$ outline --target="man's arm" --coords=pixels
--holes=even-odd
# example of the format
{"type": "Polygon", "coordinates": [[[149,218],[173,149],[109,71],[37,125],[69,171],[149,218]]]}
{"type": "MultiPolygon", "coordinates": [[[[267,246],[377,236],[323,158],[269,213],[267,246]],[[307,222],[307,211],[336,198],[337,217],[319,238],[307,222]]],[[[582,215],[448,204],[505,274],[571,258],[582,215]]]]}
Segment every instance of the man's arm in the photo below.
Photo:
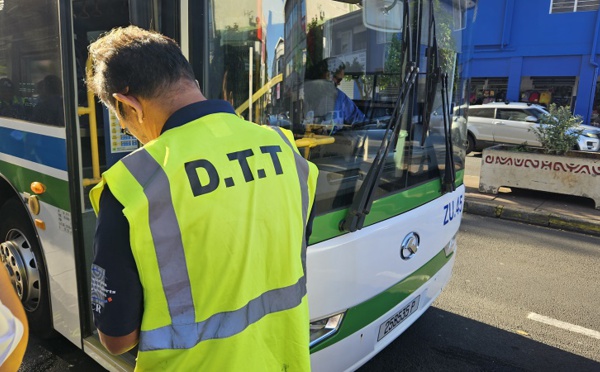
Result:
{"type": "Polygon", "coordinates": [[[115,355],[119,355],[124,353],[132,349],[138,344],[139,340],[139,328],[129,334],[124,336],[116,337],[109,336],[104,334],[99,330],[98,331],[99,337],[102,344],[111,354],[115,355]]]}
{"type": "Polygon", "coordinates": [[[0,370],[5,371],[17,371],[21,363],[27,347],[29,330],[26,314],[10,280],[8,273],[5,268],[3,263],[0,262],[0,302],[20,321],[23,326],[23,333],[17,346],[3,363],[0,362],[0,370]]]}
{"type": "Polygon", "coordinates": [[[107,185],[102,192],[100,199],[94,246],[95,255],[92,267],[92,308],[95,322],[101,342],[110,353],[117,355],[128,351],[138,344],[143,308],[143,291],[136,265],[130,245],[129,224],[123,213],[123,207],[114,196],[107,185]]]}
{"type": "Polygon", "coordinates": [[[316,201],[316,197],[314,202],[313,200],[313,204],[308,217],[306,229],[305,234],[306,243],[308,246],[310,237],[312,235],[313,223],[315,217],[316,201]]]}
{"type": "Polygon", "coordinates": [[[352,124],[363,123],[366,121],[366,117],[356,105],[353,100],[348,97],[344,92],[338,89],[338,94],[335,105],[335,109],[343,112],[345,124],[352,124]]]}

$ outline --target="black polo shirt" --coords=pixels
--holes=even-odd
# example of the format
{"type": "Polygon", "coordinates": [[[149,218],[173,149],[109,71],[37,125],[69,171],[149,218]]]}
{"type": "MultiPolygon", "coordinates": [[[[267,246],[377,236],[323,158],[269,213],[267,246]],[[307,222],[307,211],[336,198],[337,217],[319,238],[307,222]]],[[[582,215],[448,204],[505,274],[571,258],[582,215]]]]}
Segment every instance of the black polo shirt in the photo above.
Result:
{"type": "MultiPolygon", "coordinates": [[[[143,309],[143,290],[131,248],[128,222],[122,211],[124,207],[117,200],[106,184],[101,195],[94,242],[94,258],[92,266],[91,295],[95,326],[105,335],[116,337],[127,335],[140,327],[143,309]]],[[[236,114],[233,108],[228,102],[221,100],[208,100],[188,105],[175,112],[167,121],[162,129],[161,134],[168,130],[185,124],[207,115],[215,113],[227,113],[236,114]]],[[[307,242],[312,229],[313,212],[311,212],[306,234],[307,242]]]]}

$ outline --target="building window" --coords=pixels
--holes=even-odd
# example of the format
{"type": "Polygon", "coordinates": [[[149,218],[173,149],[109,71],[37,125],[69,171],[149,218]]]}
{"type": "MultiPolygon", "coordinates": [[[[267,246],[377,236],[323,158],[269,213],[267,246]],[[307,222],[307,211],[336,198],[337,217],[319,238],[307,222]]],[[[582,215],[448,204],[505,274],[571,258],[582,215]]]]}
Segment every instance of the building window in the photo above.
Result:
{"type": "Polygon", "coordinates": [[[576,12],[595,11],[600,8],[600,0],[553,0],[551,7],[551,13],[561,13],[576,12]]]}
{"type": "Polygon", "coordinates": [[[353,47],[353,51],[361,51],[367,49],[367,31],[365,30],[366,31],[356,33],[354,34],[353,47]]]}
{"type": "Polygon", "coordinates": [[[353,37],[352,31],[346,31],[344,32],[340,32],[337,38],[337,45],[336,50],[337,54],[343,54],[352,52],[352,35],[353,37]]]}

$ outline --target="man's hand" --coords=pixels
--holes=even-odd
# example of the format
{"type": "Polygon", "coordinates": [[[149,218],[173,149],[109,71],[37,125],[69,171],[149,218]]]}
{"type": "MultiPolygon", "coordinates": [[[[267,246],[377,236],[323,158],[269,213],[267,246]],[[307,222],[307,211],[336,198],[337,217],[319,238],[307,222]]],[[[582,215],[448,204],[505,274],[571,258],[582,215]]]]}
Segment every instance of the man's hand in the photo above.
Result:
{"type": "Polygon", "coordinates": [[[109,336],[104,334],[100,331],[98,331],[100,340],[103,345],[111,354],[115,355],[119,355],[124,353],[132,349],[138,344],[139,340],[139,328],[127,335],[118,337],[109,336]]]}

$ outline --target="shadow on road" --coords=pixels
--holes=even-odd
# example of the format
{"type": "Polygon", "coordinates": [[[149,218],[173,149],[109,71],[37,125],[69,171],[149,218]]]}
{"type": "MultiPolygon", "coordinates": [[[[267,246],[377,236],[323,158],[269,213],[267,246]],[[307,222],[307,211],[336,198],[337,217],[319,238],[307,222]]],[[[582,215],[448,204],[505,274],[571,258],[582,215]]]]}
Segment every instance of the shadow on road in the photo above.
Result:
{"type": "Polygon", "coordinates": [[[459,371],[463,372],[476,371],[549,371],[557,372],[564,371],[571,372],[600,371],[600,363],[538,342],[528,337],[496,328],[437,308],[432,307],[403,334],[373,359],[357,371],[362,372],[399,371],[459,371]]]}
{"type": "Polygon", "coordinates": [[[60,372],[71,371],[100,372],[106,370],[98,364],[91,358],[69,341],[61,336],[49,339],[39,339],[34,336],[30,336],[25,356],[19,372],[60,372]]]}

